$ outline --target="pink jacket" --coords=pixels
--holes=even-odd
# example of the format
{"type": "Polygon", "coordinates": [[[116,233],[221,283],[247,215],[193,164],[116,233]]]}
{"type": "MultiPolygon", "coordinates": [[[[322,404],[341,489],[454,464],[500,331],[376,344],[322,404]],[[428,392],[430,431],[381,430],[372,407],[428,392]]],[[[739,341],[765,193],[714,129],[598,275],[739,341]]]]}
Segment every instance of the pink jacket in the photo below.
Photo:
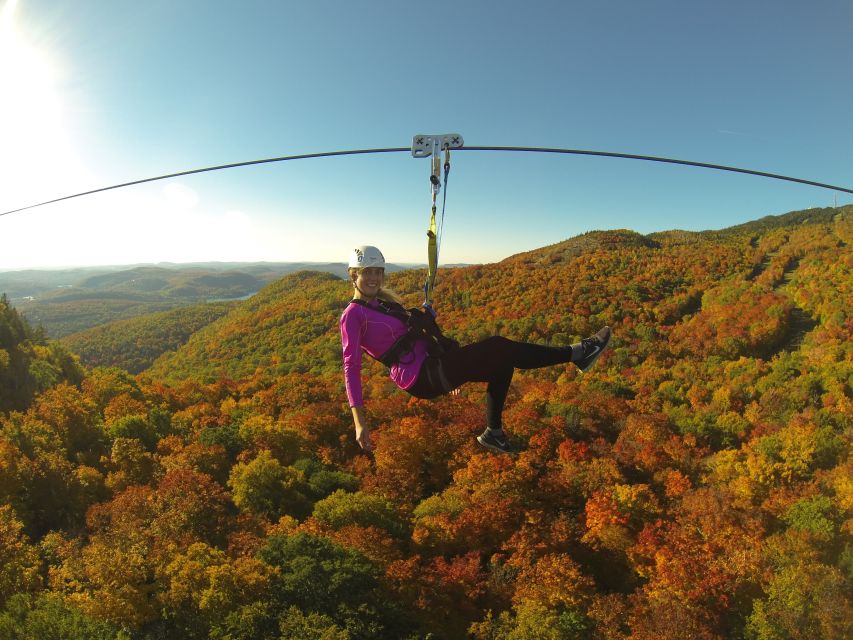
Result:
{"type": "MultiPolygon", "coordinates": [[[[351,302],[344,311],[340,320],[344,374],[348,400],[351,407],[362,406],[363,402],[361,380],[362,350],[372,357],[377,358],[386,352],[396,340],[407,332],[405,324],[400,320],[375,309],[379,304],[374,300],[366,306],[351,302]]],[[[425,342],[417,340],[413,353],[391,367],[390,376],[397,386],[404,390],[414,386],[421,367],[428,354],[425,342]]]]}

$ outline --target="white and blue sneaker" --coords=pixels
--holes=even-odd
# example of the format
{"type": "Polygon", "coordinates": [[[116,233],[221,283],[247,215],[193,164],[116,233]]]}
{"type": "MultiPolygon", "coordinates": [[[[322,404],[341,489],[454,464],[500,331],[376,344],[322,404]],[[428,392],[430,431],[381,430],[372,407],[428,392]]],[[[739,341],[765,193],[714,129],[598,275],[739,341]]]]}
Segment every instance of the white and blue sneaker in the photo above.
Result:
{"type": "Polygon", "coordinates": [[[587,371],[601,355],[606,348],[611,338],[612,334],[611,330],[609,326],[605,326],[591,337],[583,339],[580,344],[582,353],[579,359],[575,363],[578,368],[583,372],[587,371]]]}

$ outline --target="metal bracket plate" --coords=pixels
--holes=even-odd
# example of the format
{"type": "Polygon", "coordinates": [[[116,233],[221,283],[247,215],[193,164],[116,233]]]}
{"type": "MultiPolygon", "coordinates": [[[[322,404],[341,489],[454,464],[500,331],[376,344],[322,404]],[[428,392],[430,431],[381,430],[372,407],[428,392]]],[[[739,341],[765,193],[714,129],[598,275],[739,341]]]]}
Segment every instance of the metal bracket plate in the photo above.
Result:
{"type": "Polygon", "coordinates": [[[435,153],[439,153],[448,146],[451,149],[458,149],[463,147],[464,143],[463,137],[460,134],[454,133],[436,135],[420,134],[413,136],[412,149],[412,156],[418,158],[428,157],[435,153]]]}

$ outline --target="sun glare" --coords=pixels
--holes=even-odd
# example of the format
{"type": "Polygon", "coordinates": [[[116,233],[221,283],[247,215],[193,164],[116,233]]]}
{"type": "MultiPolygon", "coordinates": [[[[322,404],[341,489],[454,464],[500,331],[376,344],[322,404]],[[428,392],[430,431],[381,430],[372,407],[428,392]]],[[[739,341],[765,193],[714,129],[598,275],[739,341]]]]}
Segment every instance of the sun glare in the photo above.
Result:
{"type": "Polygon", "coordinates": [[[32,44],[16,25],[15,16],[18,0],[8,0],[0,13],[0,86],[2,93],[0,104],[0,169],[4,184],[1,204],[11,206],[28,204],[22,200],[36,198],[44,193],[46,188],[56,191],[68,188],[68,183],[79,175],[68,134],[64,100],[58,87],[60,80],[56,60],[49,52],[32,44]]]}
{"type": "Polygon", "coordinates": [[[39,125],[54,122],[60,117],[60,104],[53,90],[54,74],[47,56],[27,44],[16,30],[13,21],[17,0],[11,0],[4,6],[0,19],[0,77],[5,97],[0,103],[0,124],[3,128],[4,156],[10,155],[10,150],[25,151],[24,142],[40,129],[39,125]]]}

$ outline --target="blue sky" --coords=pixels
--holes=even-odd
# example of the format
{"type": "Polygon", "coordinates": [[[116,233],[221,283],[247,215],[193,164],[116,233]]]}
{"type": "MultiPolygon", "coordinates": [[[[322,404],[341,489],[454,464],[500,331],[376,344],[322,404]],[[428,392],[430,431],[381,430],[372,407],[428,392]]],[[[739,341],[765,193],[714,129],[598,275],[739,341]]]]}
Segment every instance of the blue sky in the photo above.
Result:
{"type": "MultiPolygon", "coordinates": [[[[850,187],[853,183],[853,80],[853,4],[849,0],[702,2],[664,1],[540,2],[468,1],[420,3],[393,1],[254,1],[6,0],[0,25],[0,211],[108,185],[183,170],[254,159],[333,150],[410,146],[413,134],[459,132],[470,146],[548,146],[662,156],[756,169],[850,187]]],[[[428,161],[403,154],[306,160],[236,169],[117,190],[0,217],[0,268],[205,260],[344,261],[353,245],[378,244],[392,262],[423,262],[429,210],[428,161]]],[[[714,229],[792,210],[853,202],[851,195],[761,178],[628,160],[468,151],[453,155],[441,262],[490,262],[595,229],[629,228],[644,233],[668,229],[714,229]]]]}

